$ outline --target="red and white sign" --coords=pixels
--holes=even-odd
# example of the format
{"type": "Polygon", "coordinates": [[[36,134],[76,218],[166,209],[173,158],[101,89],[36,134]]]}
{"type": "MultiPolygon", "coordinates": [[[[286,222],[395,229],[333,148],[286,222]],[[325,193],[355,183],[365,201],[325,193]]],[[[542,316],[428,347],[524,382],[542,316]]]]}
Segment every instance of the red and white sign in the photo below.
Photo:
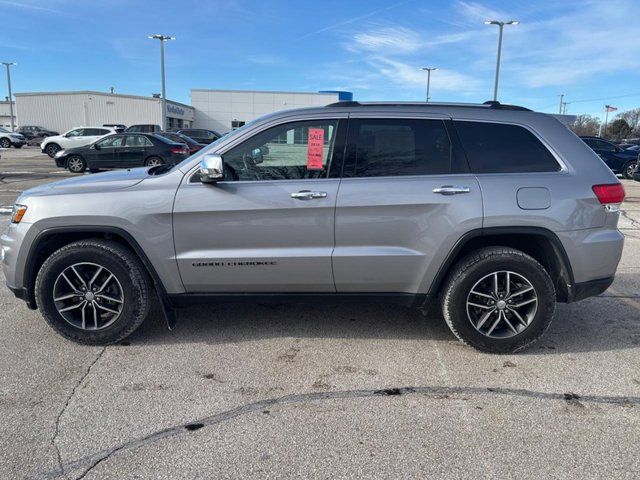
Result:
{"type": "Polygon", "coordinates": [[[323,155],[324,133],[324,129],[318,128],[308,128],[308,141],[307,164],[307,169],[312,170],[319,170],[323,169],[323,155]]]}

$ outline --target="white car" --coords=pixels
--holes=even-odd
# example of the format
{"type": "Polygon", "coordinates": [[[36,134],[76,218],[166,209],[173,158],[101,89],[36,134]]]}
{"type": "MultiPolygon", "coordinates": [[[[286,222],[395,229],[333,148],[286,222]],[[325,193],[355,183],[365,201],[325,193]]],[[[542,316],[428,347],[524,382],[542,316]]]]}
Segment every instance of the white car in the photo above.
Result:
{"type": "Polygon", "coordinates": [[[3,128],[0,128],[0,148],[10,148],[12,145],[16,148],[21,148],[25,143],[26,145],[26,140],[24,136],[18,133],[11,132],[3,128]]]}
{"type": "Polygon", "coordinates": [[[54,158],[57,152],[61,150],[83,146],[87,145],[106,135],[117,133],[115,129],[111,127],[95,126],[87,126],[72,129],[61,135],[53,136],[45,138],[40,145],[42,152],[54,158]]]}

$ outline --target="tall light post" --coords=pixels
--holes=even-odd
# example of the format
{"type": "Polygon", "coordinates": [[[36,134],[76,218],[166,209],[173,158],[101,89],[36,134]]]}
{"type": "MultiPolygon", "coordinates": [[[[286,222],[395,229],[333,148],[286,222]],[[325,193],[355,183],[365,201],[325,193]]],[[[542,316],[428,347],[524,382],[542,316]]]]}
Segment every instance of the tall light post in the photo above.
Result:
{"type": "Polygon", "coordinates": [[[497,102],[497,97],[500,65],[502,44],[503,30],[505,25],[516,25],[520,22],[513,20],[506,21],[489,20],[484,22],[487,25],[498,25],[499,29],[499,35],[497,55],[496,71],[495,75],[494,92],[493,100],[497,102]]]}
{"type": "Polygon", "coordinates": [[[565,95],[564,93],[559,95],[560,99],[559,104],[559,114],[563,114],[563,106],[564,102],[563,101],[565,95]]]}
{"type": "Polygon", "coordinates": [[[164,43],[169,40],[175,40],[175,38],[169,35],[159,34],[155,34],[147,37],[150,39],[156,39],[160,41],[161,61],[162,94],[161,105],[162,116],[161,119],[161,127],[164,132],[166,129],[166,85],[165,72],[164,49],[164,43]]]}
{"type": "Polygon", "coordinates": [[[430,99],[430,82],[431,72],[434,71],[438,70],[438,68],[432,67],[422,67],[421,70],[426,72],[427,76],[426,85],[426,102],[428,103],[430,99]]]}
{"type": "Polygon", "coordinates": [[[10,71],[10,67],[17,64],[14,62],[0,62],[6,67],[7,75],[9,102],[11,121],[11,132],[15,131],[15,125],[13,105],[13,101],[11,83],[10,71]]]}

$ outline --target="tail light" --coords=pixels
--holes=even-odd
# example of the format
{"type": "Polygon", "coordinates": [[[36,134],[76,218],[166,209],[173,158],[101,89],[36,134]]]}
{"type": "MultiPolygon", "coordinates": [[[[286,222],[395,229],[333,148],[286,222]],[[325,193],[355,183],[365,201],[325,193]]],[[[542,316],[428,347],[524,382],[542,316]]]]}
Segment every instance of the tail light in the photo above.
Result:
{"type": "Polygon", "coordinates": [[[186,147],[173,147],[169,150],[174,154],[189,154],[189,149],[186,147]]]}
{"type": "Polygon", "coordinates": [[[623,185],[620,183],[616,183],[614,184],[608,184],[594,185],[592,189],[601,204],[606,205],[614,204],[618,204],[622,203],[625,197],[625,191],[623,185]]]}

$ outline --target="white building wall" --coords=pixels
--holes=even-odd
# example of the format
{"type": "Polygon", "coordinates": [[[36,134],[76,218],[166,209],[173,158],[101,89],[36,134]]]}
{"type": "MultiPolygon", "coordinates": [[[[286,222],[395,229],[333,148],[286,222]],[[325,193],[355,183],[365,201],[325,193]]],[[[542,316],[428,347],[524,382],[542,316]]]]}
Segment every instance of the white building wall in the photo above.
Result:
{"type": "MultiPolygon", "coordinates": [[[[18,125],[35,125],[44,127],[61,133],[75,127],[86,125],[99,125],[120,123],[128,126],[134,124],[161,124],[161,106],[160,99],[145,97],[95,92],[45,92],[43,93],[22,93],[16,94],[16,113],[18,125]]],[[[192,107],[172,102],[168,100],[167,104],[172,106],[170,116],[190,121],[194,120],[194,112],[192,107]]]]}
{"type": "Polygon", "coordinates": [[[248,122],[263,115],[281,110],[330,104],[338,101],[338,94],[285,92],[219,90],[191,89],[191,103],[195,110],[195,127],[212,129],[223,133],[232,129],[232,121],[236,120],[244,122],[248,122]]]}
{"type": "MultiPolygon", "coordinates": [[[[0,101],[0,127],[8,129],[12,128],[11,127],[11,123],[10,106],[8,101],[0,101]]],[[[14,121],[15,119],[15,110],[14,112],[14,121]]],[[[14,107],[15,109],[15,104],[14,107]]]]}

